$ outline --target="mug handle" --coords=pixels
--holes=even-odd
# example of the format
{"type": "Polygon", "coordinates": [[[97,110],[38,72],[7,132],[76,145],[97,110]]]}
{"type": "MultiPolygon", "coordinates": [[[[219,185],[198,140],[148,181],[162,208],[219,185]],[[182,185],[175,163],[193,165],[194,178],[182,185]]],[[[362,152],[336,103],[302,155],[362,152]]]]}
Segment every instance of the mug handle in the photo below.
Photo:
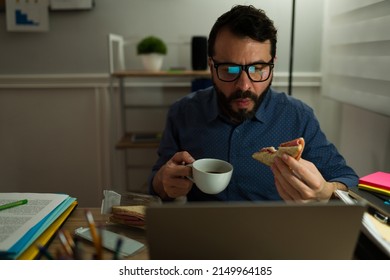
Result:
{"type": "MultiPolygon", "coordinates": [[[[185,176],[185,177],[194,183],[195,183],[192,175],[190,176],[185,176]]],[[[187,164],[185,165],[191,167],[191,170],[193,168],[193,164],[191,163],[189,164],[187,164]]]]}

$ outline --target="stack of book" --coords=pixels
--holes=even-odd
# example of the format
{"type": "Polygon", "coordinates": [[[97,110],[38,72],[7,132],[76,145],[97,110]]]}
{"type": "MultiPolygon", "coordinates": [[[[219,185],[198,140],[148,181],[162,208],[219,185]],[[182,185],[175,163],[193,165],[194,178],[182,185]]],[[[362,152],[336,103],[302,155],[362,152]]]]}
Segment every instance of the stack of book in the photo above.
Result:
{"type": "Polygon", "coordinates": [[[389,196],[389,200],[390,198],[390,173],[380,172],[376,172],[360,178],[359,181],[358,188],[364,190],[380,194],[387,196],[389,196]]]}
{"type": "Polygon", "coordinates": [[[360,178],[358,186],[353,187],[349,188],[349,195],[358,200],[368,204],[368,208],[369,212],[376,213],[378,217],[382,217],[382,222],[390,224],[390,173],[380,172],[376,172],[360,178]]]}
{"type": "Polygon", "coordinates": [[[40,248],[46,245],[55,235],[58,230],[77,205],[77,199],[65,194],[39,193],[0,193],[0,228],[0,259],[33,259],[37,257],[40,252],[40,248]]]}
{"type": "Polygon", "coordinates": [[[349,197],[353,198],[357,201],[367,205],[367,213],[365,213],[363,220],[363,225],[362,229],[364,234],[385,253],[387,257],[390,257],[390,173],[380,172],[377,172],[361,177],[357,186],[350,187],[348,191],[349,197]]]}

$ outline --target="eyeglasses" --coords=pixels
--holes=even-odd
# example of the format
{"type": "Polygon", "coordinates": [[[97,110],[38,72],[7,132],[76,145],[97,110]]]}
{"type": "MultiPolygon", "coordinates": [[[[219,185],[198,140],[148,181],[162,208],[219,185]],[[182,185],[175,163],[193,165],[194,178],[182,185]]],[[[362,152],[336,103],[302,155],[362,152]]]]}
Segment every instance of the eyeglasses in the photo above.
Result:
{"type": "Polygon", "coordinates": [[[243,71],[245,71],[251,81],[256,82],[263,82],[269,79],[271,73],[274,66],[272,59],[270,62],[266,63],[259,62],[251,64],[245,65],[236,64],[232,63],[218,63],[212,58],[213,63],[217,73],[218,78],[222,81],[227,82],[232,82],[238,79],[243,71]]]}

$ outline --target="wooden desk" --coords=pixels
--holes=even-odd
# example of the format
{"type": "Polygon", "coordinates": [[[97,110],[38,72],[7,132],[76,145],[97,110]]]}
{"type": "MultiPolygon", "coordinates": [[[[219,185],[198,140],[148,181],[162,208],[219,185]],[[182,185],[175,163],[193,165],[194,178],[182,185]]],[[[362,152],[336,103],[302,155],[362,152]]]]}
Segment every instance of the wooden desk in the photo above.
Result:
{"type": "MultiPolygon", "coordinates": [[[[104,215],[100,214],[100,208],[88,208],[91,212],[93,214],[96,225],[102,226],[103,228],[117,233],[128,237],[138,241],[146,245],[146,235],[145,230],[107,223],[109,215],[104,215]]],[[[75,229],[82,227],[89,227],[85,216],[85,212],[86,208],[76,208],[70,216],[65,222],[61,228],[61,229],[69,231],[73,236],[75,229]]],[[[80,244],[80,249],[82,249],[86,257],[88,256],[92,256],[95,251],[95,249],[92,243],[81,239],[80,244]]],[[[64,252],[60,241],[57,235],[48,248],[49,253],[56,257],[58,250],[64,252]]],[[[149,258],[147,249],[146,247],[141,250],[133,255],[126,258],[126,259],[145,260],[149,258]]],[[[105,249],[103,255],[105,259],[112,259],[113,253],[110,251],[105,249]]]]}

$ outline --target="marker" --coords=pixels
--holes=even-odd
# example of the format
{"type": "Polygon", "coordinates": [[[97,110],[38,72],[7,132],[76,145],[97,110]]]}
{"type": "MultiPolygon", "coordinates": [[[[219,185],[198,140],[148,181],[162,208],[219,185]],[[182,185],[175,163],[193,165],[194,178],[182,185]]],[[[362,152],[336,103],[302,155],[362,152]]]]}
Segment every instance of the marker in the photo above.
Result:
{"type": "Polygon", "coordinates": [[[2,205],[0,205],[0,211],[3,210],[18,206],[22,205],[27,204],[28,200],[26,199],[21,200],[17,201],[2,205]]]}

